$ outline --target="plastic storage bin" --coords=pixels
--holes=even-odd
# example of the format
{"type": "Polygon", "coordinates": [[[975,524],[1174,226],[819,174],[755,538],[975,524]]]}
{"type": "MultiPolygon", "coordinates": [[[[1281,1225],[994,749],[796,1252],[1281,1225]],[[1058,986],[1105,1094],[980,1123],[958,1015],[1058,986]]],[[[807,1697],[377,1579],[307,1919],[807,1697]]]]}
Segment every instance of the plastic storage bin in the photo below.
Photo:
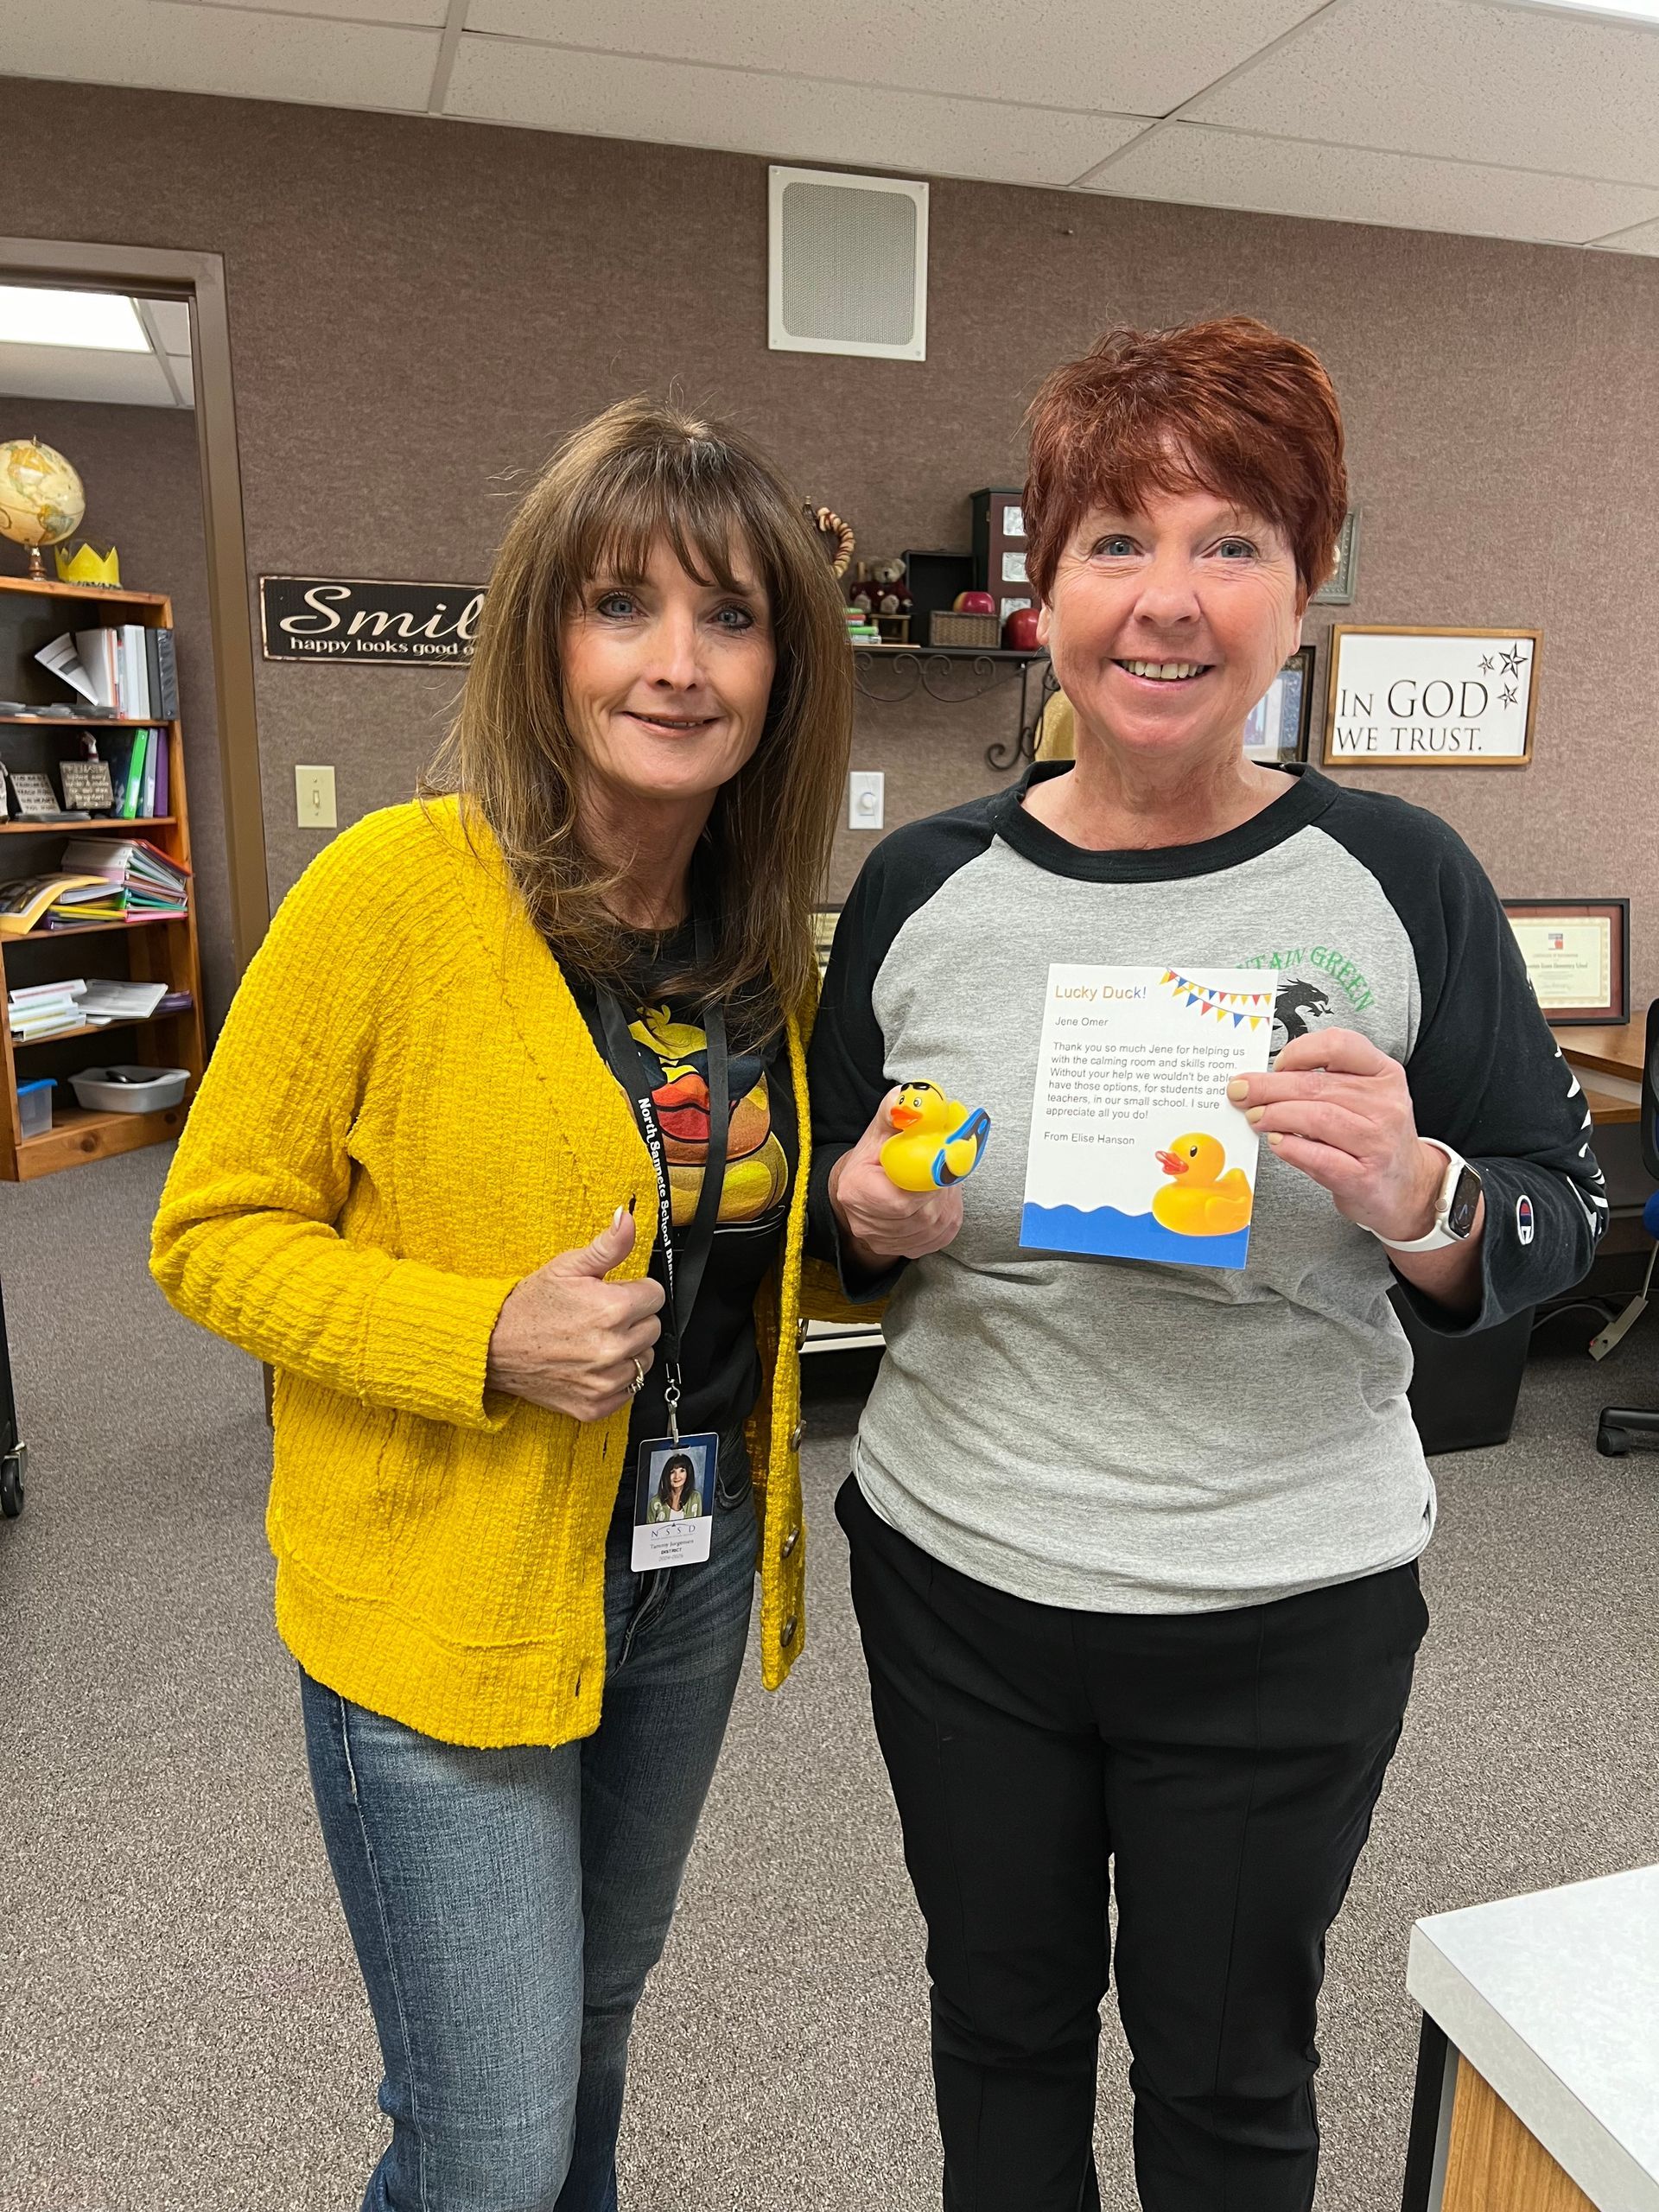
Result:
{"type": "Polygon", "coordinates": [[[17,1089],[21,1137],[26,1139],[48,1132],[52,1126],[54,1080],[42,1078],[20,1084],[17,1089]]]}
{"type": "Polygon", "coordinates": [[[68,1077],[80,1106],[89,1109],[139,1114],[175,1107],[181,1103],[190,1077],[187,1070],[134,1065],[88,1069],[68,1077]]]}

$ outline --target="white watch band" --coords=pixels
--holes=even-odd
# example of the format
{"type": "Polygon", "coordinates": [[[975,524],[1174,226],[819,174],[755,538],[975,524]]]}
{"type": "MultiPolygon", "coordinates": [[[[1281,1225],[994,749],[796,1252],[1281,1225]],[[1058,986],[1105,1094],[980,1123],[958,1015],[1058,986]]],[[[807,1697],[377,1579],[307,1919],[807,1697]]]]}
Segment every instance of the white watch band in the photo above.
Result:
{"type": "Polygon", "coordinates": [[[1429,1233],[1417,1239],[1407,1241],[1385,1239],[1377,1235],[1377,1241],[1391,1250],[1408,1253],[1427,1252],[1448,1247],[1466,1241],[1454,1235],[1446,1225],[1446,1216],[1465,1164],[1461,1155],[1442,1141],[1431,1138],[1420,1139],[1444,1154],[1449,1163],[1438,1195],[1434,1224],[1429,1233]]]}

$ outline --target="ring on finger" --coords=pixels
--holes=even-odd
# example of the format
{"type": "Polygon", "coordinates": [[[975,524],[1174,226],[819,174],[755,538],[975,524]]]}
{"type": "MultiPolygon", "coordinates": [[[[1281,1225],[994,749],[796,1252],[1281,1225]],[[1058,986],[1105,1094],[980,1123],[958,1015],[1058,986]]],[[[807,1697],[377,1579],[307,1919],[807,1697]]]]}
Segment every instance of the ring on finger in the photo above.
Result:
{"type": "Polygon", "coordinates": [[[645,1376],[645,1368],[636,1356],[633,1359],[635,1373],[634,1380],[628,1389],[628,1395],[632,1398],[637,1396],[644,1386],[645,1376]]]}

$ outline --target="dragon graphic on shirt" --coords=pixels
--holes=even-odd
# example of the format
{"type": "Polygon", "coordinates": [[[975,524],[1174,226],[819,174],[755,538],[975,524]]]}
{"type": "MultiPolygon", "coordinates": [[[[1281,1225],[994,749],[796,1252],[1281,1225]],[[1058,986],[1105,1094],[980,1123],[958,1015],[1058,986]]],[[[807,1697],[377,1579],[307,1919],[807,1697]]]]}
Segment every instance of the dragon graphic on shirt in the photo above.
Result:
{"type": "MultiPolygon", "coordinates": [[[[682,1228],[692,1220],[701,1192],[709,1146],[710,1100],[707,1077],[708,1038],[700,1025],[676,1019],[671,1007],[665,1003],[643,1007],[630,1027],[632,1036],[662,1064],[663,1080],[652,1094],[669,1164],[674,1224],[682,1228]]],[[[779,1209],[787,1187],[786,1154],[772,1128],[768,1081],[759,1053],[733,1054],[728,1066],[731,1103],[727,1163],[717,1221],[721,1228],[749,1228],[779,1209]]]]}

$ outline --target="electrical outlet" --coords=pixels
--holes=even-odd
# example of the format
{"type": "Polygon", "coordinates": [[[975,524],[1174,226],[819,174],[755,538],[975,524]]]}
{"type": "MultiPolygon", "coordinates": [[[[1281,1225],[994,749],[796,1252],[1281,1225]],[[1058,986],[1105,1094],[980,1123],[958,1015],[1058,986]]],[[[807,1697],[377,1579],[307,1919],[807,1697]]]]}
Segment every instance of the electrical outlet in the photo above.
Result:
{"type": "Polygon", "coordinates": [[[302,828],[333,828],[337,826],[334,769],[330,766],[296,766],[297,822],[302,828]]]}
{"type": "Polygon", "coordinates": [[[878,830],[884,825],[884,774],[880,772],[855,771],[849,774],[849,827],[853,830],[878,830]]]}

